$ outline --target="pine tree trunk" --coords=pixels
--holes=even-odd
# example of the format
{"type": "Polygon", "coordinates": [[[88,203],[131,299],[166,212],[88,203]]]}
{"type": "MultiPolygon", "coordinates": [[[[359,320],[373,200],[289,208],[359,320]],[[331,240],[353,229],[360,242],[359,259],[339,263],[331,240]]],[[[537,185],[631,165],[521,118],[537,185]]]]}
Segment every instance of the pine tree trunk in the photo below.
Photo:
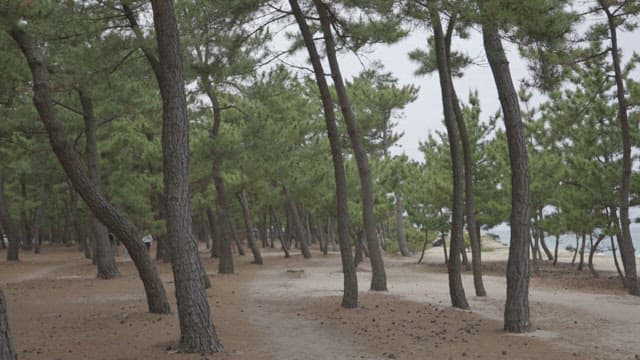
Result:
{"type": "Polygon", "coordinates": [[[358,308],[358,280],[355,269],[349,236],[349,214],[347,192],[347,180],[342,153],[342,146],[333,107],[333,102],[319,55],[314,42],[313,35],[307,24],[305,17],[296,0],[288,0],[307,48],[322,101],[322,106],[327,129],[327,134],[331,148],[331,155],[336,185],[336,210],[338,226],[338,242],[340,246],[340,257],[342,265],[344,292],[342,298],[342,308],[358,308]]]}
{"type": "MultiPolygon", "coordinates": [[[[87,169],[87,175],[95,187],[95,191],[100,191],[101,183],[99,161],[99,155],[96,132],[97,132],[97,120],[95,117],[92,102],[85,89],[77,89],[83,113],[85,129],[87,169]]],[[[91,227],[96,251],[95,256],[97,268],[97,277],[103,279],[112,279],[120,276],[115,260],[115,255],[108,238],[108,230],[95,216],[91,216],[91,227]]]]}
{"type": "Polygon", "coordinates": [[[194,353],[218,352],[223,350],[222,345],[218,339],[212,319],[202,276],[204,270],[201,265],[198,250],[192,232],[192,223],[190,214],[188,169],[189,151],[188,131],[189,125],[183,74],[183,68],[177,24],[172,0],[152,0],[152,7],[161,69],[158,79],[163,106],[163,125],[162,138],[164,183],[167,217],[167,236],[171,251],[171,262],[174,276],[180,324],[180,341],[178,347],[179,352],[194,353]]]}
{"type": "Polygon", "coordinates": [[[5,182],[2,168],[0,168],[0,223],[8,239],[8,247],[6,257],[7,261],[19,261],[19,253],[20,241],[13,221],[11,218],[8,206],[4,192],[4,182],[5,182]]]}
{"type": "Polygon", "coordinates": [[[34,103],[49,135],[50,143],[64,170],[76,190],[82,197],[95,216],[99,218],[126,246],[138,271],[144,285],[150,313],[170,313],[170,306],[163,285],[158,273],[138,236],[136,227],[120,214],[93,185],[84,171],[84,166],[73,149],[73,145],[66,139],[62,125],[56,117],[50,93],[49,74],[46,66],[41,56],[34,45],[23,30],[15,26],[10,30],[10,34],[17,43],[28,62],[33,77],[34,103]]]}
{"type": "Polygon", "coordinates": [[[305,240],[305,230],[301,220],[299,214],[297,207],[293,198],[284,184],[282,187],[284,192],[287,204],[289,209],[289,213],[291,217],[293,230],[296,238],[300,246],[301,252],[304,258],[308,259],[312,257],[309,249],[305,240]]]}
{"type": "Polygon", "coordinates": [[[404,208],[403,202],[400,194],[396,192],[395,195],[396,225],[397,229],[399,246],[400,250],[402,256],[407,257],[411,255],[407,245],[407,243],[403,220],[404,208]]]}
{"type": "Polygon", "coordinates": [[[512,196],[511,201],[512,208],[510,220],[511,228],[511,236],[507,269],[507,297],[504,314],[504,331],[517,333],[528,332],[533,330],[530,320],[529,305],[528,301],[530,272],[529,268],[528,249],[530,218],[530,201],[527,152],[524,131],[517,94],[512,81],[508,61],[505,54],[497,26],[489,16],[485,9],[481,9],[484,21],[482,28],[484,47],[495,81],[502,109],[506,132],[510,159],[512,196]]]}
{"type": "Polygon", "coordinates": [[[580,255],[580,261],[578,267],[578,271],[582,271],[584,264],[584,256],[586,241],[586,234],[583,233],[582,236],[582,240],[579,253],[580,255]]]}
{"type": "Polygon", "coordinates": [[[448,263],[449,287],[451,302],[453,307],[465,309],[469,308],[462,281],[460,256],[464,249],[464,238],[463,234],[464,218],[464,163],[458,128],[456,121],[453,87],[449,65],[447,60],[445,40],[439,13],[435,6],[433,1],[429,1],[429,7],[434,35],[436,55],[441,91],[442,101],[451,157],[453,178],[452,216],[450,254],[448,263]]]}
{"type": "Polygon", "coordinates": [[[608,3],[603,0],[598,0],[601,7],[607,16],[611,46],[610,51],[615,75],[616,87],[616,92],[618,103],[618,117],[620,125],[622,145],[622,168],[620,188],[619,192],[620,200],[620,227],[619,247],[625,273],[625,283],[631,295],[640,296],[640,288],[637,277],[636,260],[635,252],[630,231],[629,201],[630,193],[630,186],[632,170],[631,145],[631,132],[628,118],[623,75],[620,62],[620,55],[617,41],[617,25],[616,14],[610,12],[608,3]]]}
{"type": "Polygon", "coordinates": [[[555,266],[557,264],[558,258],[558,252],[560,237],[559,235],[556,235],[556,239],[554,253],[553,265],[555,266]]]}
{"type": "Polygon", "coordinates": [[[7,306],[4,294],[0,288],[0,359],[5,360],[16,360],[17,356],[14,348],[12,344],[12,340],[9,328],[7,313],[7,306]]]}
{"type": "Polygon", "coordinates": [[[42,216],[42,211],[44,207],[47,197],[47,178],[43,175],[41,179],[38,200],[38,206],[35,211],[33,218],[32,229],[33,227],[33,235],[34,253],[39,254],[40,252],[41,239],[40,228],[40,224],[42,216]]]}
{"type": "Polygon", "coordinates": [[[256,264],[261,265],[263,264],[263,260],[253,232],[254,227],[245,190],[243,189],[238,195],[239,201],[241,205],[243,213],[244,220],[247,233],[247,239],[248,243],[253,255],[254,259],[252,263],[256,264]]]}
{"type": "Polygon", "coordinates": [[[336,53],[336,47],[332,32],[331,23],[326,5],[320,0],[313,0],[318,13],[324,38],[325,47],[337,96],[349,136],[356,161],[360,180],[363,216],[363,223],[365,235],[369,250],[372,273],[370,290],[377,291],[387,291],[386,273],[379,243],[377,238],[374,208],[374,194],[371,174],[366,151],[364,147],[361,131],[351,107],[342,76],[336,53]]]}
{"type": "Polygon", "coordinates": [[[601,234],[598,237],[595,244],[591,247],[589,255],[588,263],[588,267],[591,273],[595,278],[599,277],[599,273],[595,270],[593,262],[593,258],[596,251],[599,245],[605,237],[605,236],[601,234]]]}

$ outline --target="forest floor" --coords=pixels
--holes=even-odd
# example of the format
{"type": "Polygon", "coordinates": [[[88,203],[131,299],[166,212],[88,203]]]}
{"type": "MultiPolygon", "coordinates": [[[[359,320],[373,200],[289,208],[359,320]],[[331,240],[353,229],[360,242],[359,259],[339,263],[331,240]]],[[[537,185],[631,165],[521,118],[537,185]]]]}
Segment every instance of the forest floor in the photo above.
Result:
{"type": "MultiPolygon", "coordinates": [[[[184,355],[175,353],[179,331],[177,314],[157,315],[147,313],[143,289],[131,261],[117,257],[122,276],[114,280],[95,279],[95,268],[73,248],[44,246],[42,255],[23,252],[19,263],[0,262],[0,285],[7,299],[12,337],[20,359],[361,359],[640,359],[640,298],[627,296],[613,270],[611,257],[596,257],[596,268],[601,270],[599,279],[593,279],[587,268],[580,273],[566,263],[554,267],[545,263],[532,279],[530,297],[532,320],[537,331],[523,335],[508,335],[502,332],[502,316],[505,294],[504,268],[507,251],[501,248],[484,254],[485,282],[489,297],[475,297],[470,272],[463,275],[471,311],[456,310],[449,306],[448,282],[440,247],[429,250],[423,264],[416,264],[417,257],[386,256],[389,292],[369,292],[370,266],[364,263],[358,268],[360,308],[346,311],[340,307],[342,280],[338,253],[323,255],[315,251],[313,259],[305,260],[298,255],[285,259],[279,251],[264,248],[265,266],[252,265],[248,256],[236,258],[236,275],[217,275],[217,261],[208,257],[202,248],[203,261],[214,285],[207,292],[217,330],[225,348],[225,353],[184,355]]],[[[168,264],[156,262],[176,310],[171,272],[168,264]]],[[[560,261],[571,262],[566,253],[560,261]]]]}

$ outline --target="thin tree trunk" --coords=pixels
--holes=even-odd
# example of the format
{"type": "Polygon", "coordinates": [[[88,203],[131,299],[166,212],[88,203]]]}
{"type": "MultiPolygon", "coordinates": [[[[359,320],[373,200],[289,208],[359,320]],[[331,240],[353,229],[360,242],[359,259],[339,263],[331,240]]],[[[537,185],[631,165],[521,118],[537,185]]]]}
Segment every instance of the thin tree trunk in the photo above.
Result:
{"type": "Polygon", "coordinates": [[[42,211],[46,202],[47,197],[47,193],[46,189],[47,185],[47,177],[42,174],[38,199],[38,205],[34,213],[32,226],[33,230],[33,235],[34,253],[39,254],[40,252],[40,224],[42,216],[42,211]]]}
{"type": "Polygon", "coordinates": [[[23,250],[32,250],[33,246],[32,239],[32,233],[31,222],[27,213],[25,204],[28,200],[27,187],[25,177],[21,176],[19,181],[20,185],[20,189],[21,197],[23,205],[20,213],[20,217],[22,232],[22,239],[21,244],[23,250]]]}
{"type": "Polygon", "coordinates": [[[377,237],[374,209],[374,197],[372,179],[369,164],[360,129],[351,107],[342,76],[336,53],[336,47],[332,32],[331,23],[326,5],[320,0],[313,0],[318,13],[324,38],[325,47],[337,96],[349,136],[356,161],[360,180],[363,216],[363,223],[365,235],[369,250],[372,272],[370,289],[374,291],[387,291],[387,283],[385,267],[377,237]]]}
{"type": "Polygon", "coordinates": [[[620,62],[620,55],[617,40],[617,24],[616,15],[609,10],[609,3],[602,0],[598,0],[601,7],[607,16],[611,46],[610,51],[615,75],[616,87],[616,92],[618,103],[618,114],[622,144],[622,168],[620,188],[619,194],[620,198],[620,228],[619,247],[625,273],[625,283],[631,295],[640,296],[640,288],[637,277],[635,249],[634,248],[630,231],[629,203],[632,168],[631,147],[631,132],[628,118],[623,75],[620,62]]]}
{"type": "Polygon", "coordinates": [[[612,249],[614,263],[618,274],[623,283],[623,287],[625,284],[625,278],[621,268],[620,267],[617,257],[616,252],[615,242],[613,236],[610,236],[611,245],[612,249]]]}
{"type": "Polygon", "coordinates": [[[17,360],[17,355],[13,346],[10,332],[8,319],[7,314],[7,306],[4,294],[0,288],[0,359],[5,360],[17,360]]]}
{"type": "Polygon", "coordinates": [[[6,256],[7,261],[19,261],[19,253],[20,241],[13,221],[11,218],[8,205],[4,191],[4,182],[5,182],[2,168],[0,166],[0,222],[5,233],[8,239],[8,248],[6,256]]]}
{"type": "Polygon", "coordinates": [[[556,235],[556,239],[554,253],[553,265],[555,266],[557,264],[558,258],[558,253],[560,236],[558,235],[556,235]]]}
{"type": "Polygon", "coordinates": [[[419,257],[418,264],[420,264],[421,263],[424,257],[428,243],[428,229],[425,228],[424,230],[425,234],[424,241],[422,249],[420,259],[419,257]]]}
{"type": "Polygon", "coordinates": [[[300,246],[301,251],[304,258],[307,259],[311,258],[311,254],[309,248],[305,239],[305,230],[301,220],[299,216],[298,210],[293,198],[284,184],[282,187],[284,192],[287,204],[289,208],[289,212],[291,217],[293,229],[295,233],[295,236],[300,246]]]}
{"type": "Polygon", "coordinates": [[[600,277],[598,273],[595,269],[593,263],[593,258],[598,246],[602,241],[605,237],[605,236],[601,234],[598,237],[595,244],[591,247],[589,255],[588,263],[588,267],[591,272],[591,273],[595,278],[600,277]]]}
{"type": "Polygon", "coordinates": [[[331,96],[331,92],[329,88],[318,52],[311,32],[297,0],[288,0],[307,48],[322,101],[322,105],[331,151],[331,156],[336,186],[336,207],[338,234],[338,242],[340,246],[340,258],[342,263],[343,285],[342,308],[358,308],[358,280],[353,262],[353,254],[351,248],[351,241],[349,237],[349,214],[347,192],[347,180],[342,153],[342,147],[331,96]]]}
{"type": "MultiPolygon", "coordinates": [[[[97,120],[94,114],[93,105],[91,99],[84,89],[77,89],[82,109],[85,127],[87,174],[96,191],[100,191],[101,185],[98,144],[97,143],[97,120]]],[[[95,216],[91,216],[91,223],[93,238],[95,249],[94,257],[97,267],[97,278],[106,279],[112,279],[118,277],[120,274],[115,261],[115,257],[108,238],[108,230],[95,216]]]]}
{"type": "Polygon", "coordinates": [[[235,225],[231,222],[229,222],[230,229],[230,233],[234,243],[235,243],[238,253],[241,256],[245,256],[245,252],[243,247],[238,237],[235,229],[235,225]]]}
{"type": "Polygon", "coordinates": [[[575,260],[576,260],[579,249],[579,236],[576,232],[576,245],[574,251],[574,252],[571,264],[573,265],[571,266],[575,265],[575,260]]]}
{"type": "Polygon", "coordinates": [[[407,257],[411,255],[411,254],[407,245],[406,235],[405,233],[403,217],[404,213],[404,206],[401,195],[397,191],[395,194],[396,225],[398,236],[398,241],[401,254],[403,257],[407,257]]]}
{"type": "Polygon", "coordinates": [[[247,233],[247,239],[248,243],[253,255],[254,259],[253,264],[263,265],[263,260],[253,232],[253,223],[245,190],[243,189],[238,194],[239,201],[241,205],[243,213],[245,225],[247,233]]]}
{"type": "Polygon", "coordinates": [[[183,74],[183,68],[177,24],[172,0],[151,0],[161,69],[158,78],[163,105],[163,127],[162,138],[164,183],[167,217],[167,235],[171,250],[171,261],[175,283],[180,325],[180,342],[177,349],[181,352],[194,353],[218,352],[223,350],[222,345],[218,339],[211,315],[203,280],[204,270],[201,265],[198,250],[192,232],[192,226],[190,213],[188,172],[189,148],[188,133],[189,125],[183,74]]]}
{"type": "Polygon", "coordinates": [[[527,152],[524,131],[517,94],[512,81],[508,62],[501,41],[497,25],[485,10],[483,5],[481,9],[484,21],[482,25],[483,41],[487,58],[490,64],[500,99],[506,131],[510,158],[512,195],[511,202],[512,207],[510,220],[511,228],[511,236],[507,269],[507,296],[504,314],[504,331],[518,333],[533,331],[530,316],[528,299],[530,274],[528,256],[528,245],[530,200],[527,152]]]}
{"type": "Polygon", "coordinates": [[[586,235],[584,232],[582,235],[582,240],[579,253],[580,253],[580,261],[578,266],[578,270],[581,271],[582,271],[584,263],[584,256],[586,241],[586,235]]]}
{"type": "Polygon", "coordinates": [[[444,257],[444,261],[445,265],[448,265],[449,261],[448,260],[448,255],[446,245],[446,237],[444,232],[441,232],[441,238],[443,247],[444,257]]]}
{"type": "Polygon", "coordinates": [[[170,313],[170,306],[162,282],[156,269],[153,265],[144,245],[138,237],[138,232],[134,225],[125,218],[108,202],[101,192],[96,191],[92,183],[86,174],[82,163],[73,149],[73,145],[66,139],[62,125],[56,117],[50,93],[49,72],[39,52],[23,30],[15,26],[10,30],[10,34],[17,43],[28,62],[33,77],[34,103],[49,135],[49,139],[53,150],[74,187],[83,198],[94,214],[117,236],[122,240],[131,255],[144,285],[150,313],[170,313]]]}
{"type": "Polygon", "coordinates": [[[449,277],[449,289],[452,306],[464,309],[469,308],[462,281],[460,256],[464,248],[463,228],[464,224],[464,162],[456,120],[453,87],[451,79],[451,73],[447,59],[445,39],[438,11],[433,0],[428,2],[435,43],[436,57],[440,82],[442,101],[451,157],[453,180],[452,214],[450,256],[447,264],[449,277]]]}

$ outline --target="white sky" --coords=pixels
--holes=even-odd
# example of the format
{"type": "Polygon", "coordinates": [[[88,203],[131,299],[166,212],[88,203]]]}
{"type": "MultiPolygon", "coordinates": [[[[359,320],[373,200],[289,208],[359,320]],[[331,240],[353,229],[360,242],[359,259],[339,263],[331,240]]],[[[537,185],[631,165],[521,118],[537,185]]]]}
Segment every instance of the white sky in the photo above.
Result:
{"type": "MultiPolygon", "coordinates": [[[[375,61],[380,61],[386,70],[394,74],[398,79],[400,84],[413,84],[420,87],[418,99],[407,107],[402,118],[396,119],[398,131],[404,132],[404,136],[391,152],[395,154],[406,153],[411,159],[422,160],[422,155],[418,149],[420,141],[426,140],[428,133],[434,130],[444,130],[439,82],[436,73],[420,77],[413,75],[418,66],[408,59],[408,53],[417,48],[426,49],[426,42],[429,35],[425,30],[415,30],[405,40],[390,46],[378,46],[370,53],[358,60],[353,54],[341,54],[341,68],[346,79],[355,76],[363,70],[361,59],[367,65],[375,61]]],[[[465,53],[481,65],[472,65],[465,69],[463,78],[454,80],[459,98],[466,102],[470,91],[477,89],[484,121],[499,109],[499,102],[491,71],[486,61],[480,33],[473,29],[469,40],[454,39],[453,48],[465,53]]],[[[504,41],[504,44],[510,64],[513,79],[519,87],[519,81],[528,76],[527,64],[519,57],[517,49],[504,41]]],[[[625,58],[629,57],[633,51],[640,52],[640,31],[629,33],[619,33],[619,44],[625,58]]],[[[294,58],[286,61],[306,67],[307,51],[299,51],[294,58]]],[[[533,98],[532,104],[540,103],[541,99],[533,98]]]]}

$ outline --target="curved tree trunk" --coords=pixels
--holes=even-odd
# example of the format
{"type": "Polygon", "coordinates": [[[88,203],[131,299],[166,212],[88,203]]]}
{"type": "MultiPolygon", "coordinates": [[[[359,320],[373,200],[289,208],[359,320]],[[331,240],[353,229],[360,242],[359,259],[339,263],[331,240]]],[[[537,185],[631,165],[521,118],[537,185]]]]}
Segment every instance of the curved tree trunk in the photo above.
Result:
{"type": "Polygon", "coordinates": [[[44,124],[53,150],[74,187],[84,200],[95,216],[104,224],[124,243],[128,250],[144,285],[150,313],[170,313],[170,306],[162,282],[156,269],[153,265],[144,245],[138,237],[138,232],[134,225],[121,215],[105,198],[100,192],[96,190],[84,170],[84,166],[66,138],[62,125],[56,117],[50,93],[49,74],[41,55],[23,30],[15,26],[10,30],[10,34],[17,43],[28,62],[33,78],[34,98],[33,100],[41,120],[44,124]]]}
{"type": "Polygon", "coordinates": [[[320,94],[327,130],[327,134],[331,148],[331,156],[333,163],[333,168],[336,184],[336,211],[338,223],[338,242],[340,246],[340,256],[342,264],[344,291],[342,298],[342,308],[358,308],[358,280],[355,269],[349,236],[349,214],[347,194],[347,180],[342,153],[342,146],[339,133],[329,87],[313,37],[306,20],[297,0],[288,0],[303,38],[309,55],[320,94]]]}
{"type": "Polygon", "coordinates": [[[332,77],[340,105],[341,111],[346,124],[353,151],[356,161],[360,180],[363,215],[363,225],[369,252],[372,271],[371,284],[370,289],[374,291],[387,291],[387,283],[386,274],[381,250],[377,237],[374,209],[374,197],[372,179],[367,154],[364,146],[361,132],[351,107],[337,58],[335,42],[333,37],[331,23],[326,5],[320,0],[313,0],[319,16],[326,50],[332,77]]]}
{"type": "Polygon", "coordinates": [[[198,250],[192,232],[188,183],[189,144],[188,137],[189,126],[183,74],[183,68],[177,24],[172,0],[152,0],[152,7],[160,62],[159,83],[163,106],[163,125],[162,138],[164,183],[167,217],[167,236],[171,251],[171,262],[174,275],[180,325],[180,339],[178,350],[186,353],[218,352],[223,350],[222,345],[218,339],[212,319],[205,289],[205,284],[202,278],[204,270],[201,265],[198,250]]]}
{"type": "Polygon", "coordinates": [[[605,237],[603,234],[599,235],[597,240],[595,244],[591,247],[589,255],[588,263],[588,267],[592,275],[597,278],[599,275],[597,271],[595,269],[593,263],[593,258],[596,251],[599,245],[605,237]]]}
{"type": "Polygon", "coordinates": [[[464,221],[464,164],[458,129],[456,122],[455,107],[453,95],[453,85],[451,79],[451,73],[447,59],[445,39],[438,11],[433,1],[429,1],[429,7],[431,22],[434,34],[435,46],[444,115],[449,143],[452,164],[453,182],[452,215],[450,254],[447,266],[449,275],[449,289],[452,306],[464,309],[469,308],[462,281],[460,257],[461,253],[464,249],[463,229],[464,221]]]}
{"type": "Polygon", "coordinates": [[[511,228],[511,237],[507,270],[507,297],[504,314],[504,331],[519,333],[533,331],[530,317],[528,297],[529,293],[529,280],[530,276],[528,250],[530,218],[530,201],[527,152],[523,126],[517,93],[514,87],[507,58],[503,49],[499,32],[497,26],[485,9],[480,9],[484,14],[482,28],[484,47],[495,81],[502,109],[506,132],[510,159],[512,192],[511,197],[511,203],[512,207],[510,220],[511,228]]]}
{"type": "Polygon", "coordinates": [[[263,264],[263,260],[253,232],[254,227],[248,202],[245,189],[243,189],[238,195],[239,201],[241,205],[243,213],[244,220],[247,233],[247,239],[248,243],[253,255],[254,259],[252,263],[256,264],[261,265],[263,264]]]}
{"type": "Polygon", "coordinates": [[[5,360],[16,360],[17,356],[15,350],[13,346],[10,332],[7,314],[7,307],[5,298],[3,293],[0,288],[0,359],[5,360]]]}
{"type": "Polygon", "coordinates": [[[554,267],[557,263],[558,259],[558,252],[560,236],[556,234],[556,241],[554,251],[554,256],[553,263],[554,267]]]}
{"type": "Polygon", "coordinates": [[[7,261],[19,261],[19,249],[20,241],[13,221],[11,218],[8,206],[4,192],[4,177],[2,172],[2,168],[0,168],[0,223],[8,239],[8,247],[6,257],[7,261]]]}
{"type": "Polygon", "coordinates": [[[631,132],[628,118],[623,75],[620,62],[620,57],[617,40],[617,31],[616,14],[610,12],[608,3],[603,0],[599,0],[599,4],[607,16],[611,46],[610,51],[615,74],[616,88],[616,92],[618,103],[618,116],[620,124],[622,147],[622,168],[620,188],[619,194],[620,198],[620,228],[619,247],[625,273],[625,283],[631,295],[640,296],[640,288],[637,277],[636,260],[635,252],[630,231],[629,203],[631,175],[632,171],[631,144],[631,132]]]}
{"type": "MultiPolygon", "coordinates": [[[[99,161],[99,155],[96,132],[97,132],[97,119],[95,118],[92,101],[84,89],[77,89],[81,104],[84,119],[86,144],[87,175],[92,182],[96,191],[100,191],[101,183],[99,161]]],[[[91,216],[91,227],[96,251],[95,256],[97,268],[97,277],[103,279],[112,279],[118,277],[120,274],[116,265],[114,253],[108,238],[108,230],[95,216],[91,216]]]]}

